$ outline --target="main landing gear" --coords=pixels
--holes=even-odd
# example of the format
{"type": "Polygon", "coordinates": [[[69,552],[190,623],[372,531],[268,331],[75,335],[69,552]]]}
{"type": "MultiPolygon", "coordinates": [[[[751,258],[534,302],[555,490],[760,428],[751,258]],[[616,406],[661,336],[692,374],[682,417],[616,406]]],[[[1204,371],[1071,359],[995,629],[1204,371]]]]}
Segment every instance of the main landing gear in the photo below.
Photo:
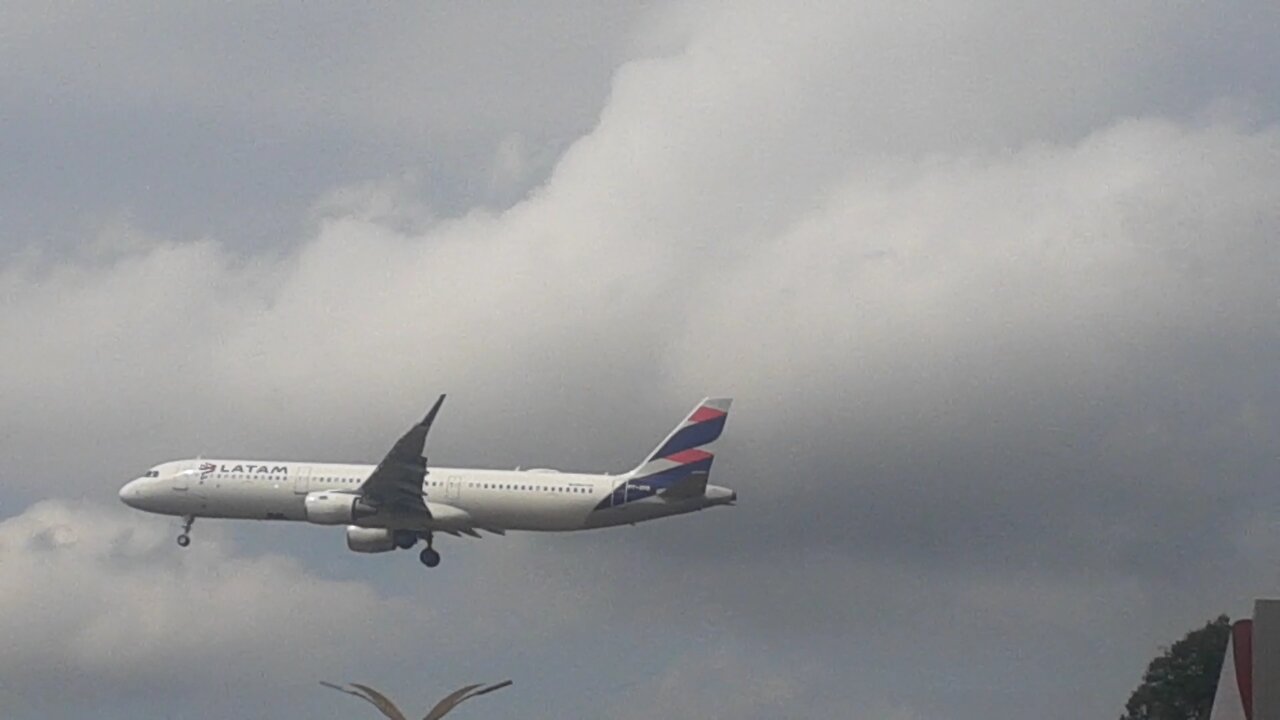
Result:
{"type": "Polygon", "coordinates": [[[189,534],[195,519],[194,515],[183,516],[183,525],[181,534],[179,534],[176,540],[178,545],[184,548],[189,546],[191,540],[189,534]]]}
{"type": "Polygon", "coordinates": [[[439,553],[433,549],[433,535],[429,533],[424,535],[428,546],[420,552],[420,560],[427,568],[433,568],[439,565],[441,561],[441,557],[439,553]]]}

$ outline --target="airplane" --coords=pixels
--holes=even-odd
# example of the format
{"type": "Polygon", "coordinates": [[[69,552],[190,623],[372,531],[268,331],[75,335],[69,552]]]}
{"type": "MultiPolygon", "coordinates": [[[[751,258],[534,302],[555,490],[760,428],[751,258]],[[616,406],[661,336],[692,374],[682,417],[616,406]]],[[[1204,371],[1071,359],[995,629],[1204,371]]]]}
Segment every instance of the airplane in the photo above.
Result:
{"type": "Polygon", "coordinates": [[[322,525],[345,525],[348,549],[364,554],[412,548],[425,539],[419,558],[426,567],[437,567],[441,559],[433,544],[436,533],[481,538],[479,530],[503,536],[508,531],[573,531],[626,525],[736,503],[736,491],[707,483],[714,455],[709,448],[722,434],[732,400],[728,398],[704,398],[636,468],[621,474],[580,474],[547,469],[503,470],[428,467],[425,452],[426,437],[446,397],[442,394],[422,420],[407,431],[376,466],[295,461],[191,459],[162,463],[121,487],[119,497],[126,505],[143,511],[181,517],[184,523],[176,543],[185,548],[191,543],[189,534],[196,518],[216,518],[299,521],[322,525]]]}

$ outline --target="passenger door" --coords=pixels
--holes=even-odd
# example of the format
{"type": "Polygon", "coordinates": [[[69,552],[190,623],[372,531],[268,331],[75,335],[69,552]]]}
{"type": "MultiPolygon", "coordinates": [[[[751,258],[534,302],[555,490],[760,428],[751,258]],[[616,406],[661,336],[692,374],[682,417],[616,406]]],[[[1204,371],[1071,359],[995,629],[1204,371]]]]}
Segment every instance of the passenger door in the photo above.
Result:
{"type": "Polygon", "coordinates": [[[309,481],[312,470],[310,466],[296,466],[294,478],[294,493],[297,495],[306,495],[309,491],[309,481]]]}
{"type": "Polygon", "coordinates": [[[175,497],[181,498],[184,512],[196,514],[207,509],[208,490],[204,485],[204,479],[200,470],[194,467],[185,467],[174,475],[170,486],[174,491],[175,497]]]}
{"type": "Polygon", "coordinates": [[[460,496],[462,481],[461,476],[455,476],[448,477],[446,488],[446,499],[456,501],[460,496]]]}

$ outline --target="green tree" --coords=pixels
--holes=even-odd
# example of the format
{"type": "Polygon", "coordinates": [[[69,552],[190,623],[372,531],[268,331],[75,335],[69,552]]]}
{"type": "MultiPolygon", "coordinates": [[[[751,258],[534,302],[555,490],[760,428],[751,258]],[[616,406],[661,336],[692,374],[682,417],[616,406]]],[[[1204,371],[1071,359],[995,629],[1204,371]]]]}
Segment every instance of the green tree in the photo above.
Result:
{"type": "Polygon", "coordinates": [[[1149,664],[1141,684],[1131,695],[1121,720],[1205,720],[1209,717],[1230,631],[1231,622],[1226,615],[1222,615],[1201,628],[1190,632],[1182,639],[1165,650],[1149,664]]]}

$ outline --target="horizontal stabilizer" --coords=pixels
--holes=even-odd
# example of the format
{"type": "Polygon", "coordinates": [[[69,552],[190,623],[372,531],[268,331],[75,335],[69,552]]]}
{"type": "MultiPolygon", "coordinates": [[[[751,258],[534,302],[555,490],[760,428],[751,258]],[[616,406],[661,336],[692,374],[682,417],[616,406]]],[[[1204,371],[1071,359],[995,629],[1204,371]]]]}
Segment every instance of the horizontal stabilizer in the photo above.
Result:
{"type": "Polygon", "coordinates": [[[675,483],[659,492],[660,497],[671,499],[683,499],[701,496],[706,493],[708,478],[708,473],[695,473],[675,482],[675,483]]]}

